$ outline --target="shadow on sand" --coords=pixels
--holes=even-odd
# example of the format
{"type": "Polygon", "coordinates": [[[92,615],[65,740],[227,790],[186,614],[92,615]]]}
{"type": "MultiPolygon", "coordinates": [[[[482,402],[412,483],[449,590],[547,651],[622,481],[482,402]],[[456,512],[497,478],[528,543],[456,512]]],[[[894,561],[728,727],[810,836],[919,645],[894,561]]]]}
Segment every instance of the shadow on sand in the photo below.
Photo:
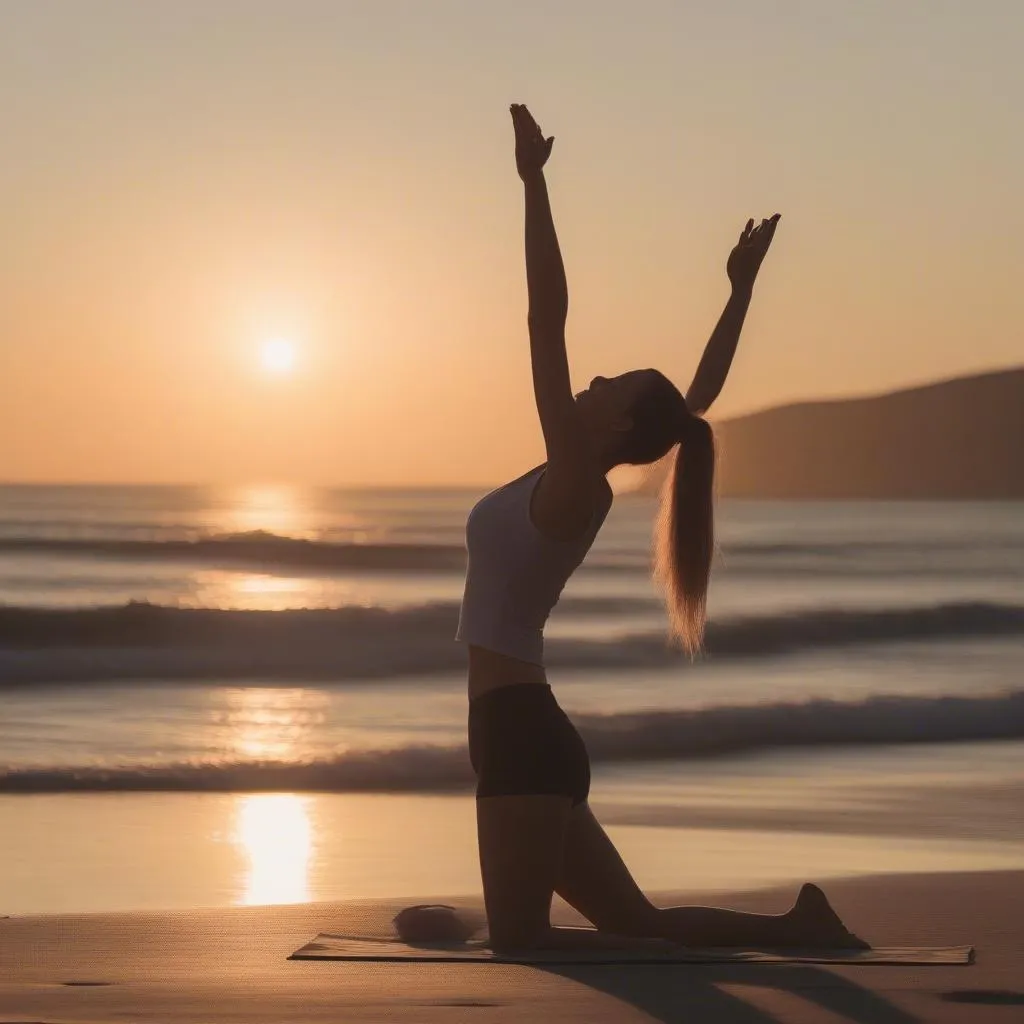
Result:
{"type": "Polygon", "coordinates": [[[695,1021],[712,1021],[724,1024],[779,1024],[780,1018],[725,990],[722,986],[748,987],[786,992],[858,1024],[919,1024],[920,1018],[897,1007],[878,994],[832,972],[814,965],[677,965],[667,969],[662,965],[623,965],[595,967],[537,965],[537,968],[597,990],[635,1007],[663,1024],[691,1024],[695,1021]]]}

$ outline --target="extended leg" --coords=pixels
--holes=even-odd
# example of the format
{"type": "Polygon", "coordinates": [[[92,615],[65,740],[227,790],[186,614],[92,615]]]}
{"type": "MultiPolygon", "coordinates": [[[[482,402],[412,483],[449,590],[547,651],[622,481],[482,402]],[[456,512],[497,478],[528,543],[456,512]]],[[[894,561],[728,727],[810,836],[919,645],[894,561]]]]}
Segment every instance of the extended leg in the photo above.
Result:
{"type": "Polygon", "coordinates": [[[805,884],[793,908],[780,915],[768,915],[697,906],[659,909],[650,903],[630,874],[615,847],[585,803],[572,810],[566,831],[563,862],[557,885],[558,894],[600,929],[627,935],[656,937],[689,946],[775,946],[862,947],[866,944],[848,932],[818,887],[805,884]]]}

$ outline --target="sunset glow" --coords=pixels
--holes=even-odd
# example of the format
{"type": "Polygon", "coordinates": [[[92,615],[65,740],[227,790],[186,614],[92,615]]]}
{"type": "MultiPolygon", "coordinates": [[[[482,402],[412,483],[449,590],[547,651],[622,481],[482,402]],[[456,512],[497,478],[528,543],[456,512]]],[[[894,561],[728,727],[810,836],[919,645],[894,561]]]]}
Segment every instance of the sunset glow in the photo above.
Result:
{"type": "Polygon", "coordinates": [[[150,5],[121,1],[54,4],[23,2],[4,5],[5,146],[0,324],[3,328],[0,463],[7,481],[237,484],[258,480],[330,486],[498,485],[544,457],[529,373],[521,187],[515,169],[509,103],[524,101],[555,140],[547,177],[570,289],[569,352],[573,384],[653,365],[685,389],[728,295],[725,260],[747,217],[783,214],[727,385],[711,412],[716,421],[785,403],[872,394],[1019,364],[1021,307],[1018,190],[1024,171],[1024,134],[1010,130],[1024,101],[1024,65],[1018,54],[1024,6],[1004,0],[975,5],[910,0],[897,4],[654,3],[635,8],[602,0],[500,6],[447,0],[426,4],[233,3],[237,18],[198,0],[150,5]]]}

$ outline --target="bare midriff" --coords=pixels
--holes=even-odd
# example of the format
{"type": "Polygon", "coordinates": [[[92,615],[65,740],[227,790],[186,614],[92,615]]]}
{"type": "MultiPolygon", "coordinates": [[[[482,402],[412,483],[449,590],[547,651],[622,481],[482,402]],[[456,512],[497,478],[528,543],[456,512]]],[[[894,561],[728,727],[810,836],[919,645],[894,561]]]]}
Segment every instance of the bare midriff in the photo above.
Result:
{"type": "Polygon", "coordinates": [[[470,700],[490,691],[508,686],[532,683],[548,683],[544,666],[511,657],[485,648],[469,645],[468,650],[468,695],[470,700]]]}

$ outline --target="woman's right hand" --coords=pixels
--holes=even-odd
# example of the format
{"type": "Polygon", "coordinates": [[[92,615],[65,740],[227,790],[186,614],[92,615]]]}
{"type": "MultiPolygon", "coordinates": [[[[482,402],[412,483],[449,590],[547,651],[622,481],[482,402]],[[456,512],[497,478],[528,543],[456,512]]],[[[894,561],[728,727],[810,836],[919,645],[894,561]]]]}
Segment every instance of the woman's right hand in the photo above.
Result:
{"type": "Polygon", "coordinates": [[[520,177],[524,182],[541,175],[544,166],[551,152],[554,137],[544,138],[542,131],[525,105],[513,103],[510,108],[515,134],[515,154],[517,169],[520,177]]]}
{"type": "Polygon", "coordinates": [[[748,221],[727,261],[727,274],[734,288],[744,291],[751,291],[762,263],[774,236],[781,215],[777,213],[771,217],[762,220],[756,227],[752,218],[748,221]]]}

